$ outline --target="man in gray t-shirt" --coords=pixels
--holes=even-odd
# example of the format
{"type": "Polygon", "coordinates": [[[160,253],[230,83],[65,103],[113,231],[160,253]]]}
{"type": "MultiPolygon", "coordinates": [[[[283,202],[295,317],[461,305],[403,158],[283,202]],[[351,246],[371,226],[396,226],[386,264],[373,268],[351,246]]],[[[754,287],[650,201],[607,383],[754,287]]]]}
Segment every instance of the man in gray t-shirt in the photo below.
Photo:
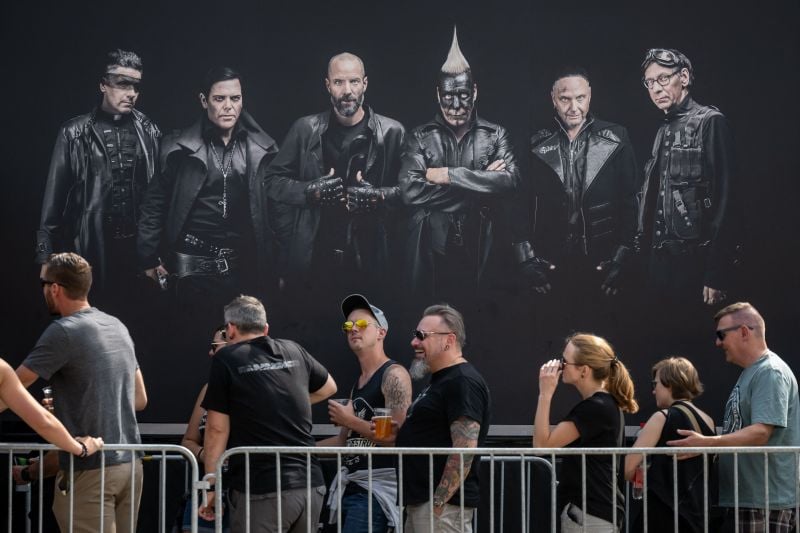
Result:
{"type": "MultiPolygon", "coordinates": [[[[725,353],[727,361],[744,369],[726,403],[723,434],[715,437],[704,437],[694,432],[677,430],[688,438],[667,444],[689,446],[766,446],[787,447],[800,446],[800,411],[797,380],[788,365],[776,354],[768,349],[765,340],[765,321],[750,303],[740,302],[728,306],[716,313],[717,331],[717,344],[725,353]]],[[[768,458],[768,503],[765,494],[764,456],[760,454],[738,454],[738,480],[734,476],[734,454],[720,454],[719,481],[720,506],[729,508],[727,519],[731,524],[734,519],[732,511],[738,504],[740,529],[744,531],[767,530],[765,520],[769,520],[769,531],[791,531],[796,522],[798,471],[796,453],[769,453],[768,458]],[[734,491],[738,484],[738,502],[734,491]]]]}
{"type": "MultiPolygon", "coordinates": [[[[143,379],[136,360],[133,343],[125,326],[117,319],[90,306],[87,297],[92,281],[91,268],[86,260],[74,253],[53,254],[42,268],[41,285],[49,311],[62,317],[51,323],[38,340],[34,348],[16,371],[20,379],[27,388],[40,377],[50,381],[53,389],[53,403],[56,415],[73,435],[98,435],[108,444],[137,444],[141,443],[135,411],[145,408],[147,400],[143,379]]],[[[131,452],[109,452],[105,453],[104,505],[97,504],[100,485],[100,455],[74,459],[74,479],[70,480],[68,453],[60,453],[53,510],[62,531],[69,530],[69,491],[74,494],[73,532],[98,531],[102,509],[105,531],[130,532],[131,513],[137,516],[142,484],[142,464],[137,459],[132,480],[131,452]]]]}

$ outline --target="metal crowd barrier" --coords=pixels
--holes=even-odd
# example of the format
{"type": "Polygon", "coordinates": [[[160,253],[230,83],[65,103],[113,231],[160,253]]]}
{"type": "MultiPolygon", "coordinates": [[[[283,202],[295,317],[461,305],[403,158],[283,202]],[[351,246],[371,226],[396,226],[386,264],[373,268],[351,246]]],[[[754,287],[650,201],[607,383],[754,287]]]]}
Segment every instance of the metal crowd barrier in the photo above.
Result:
{"type": "MultiPolygon", "coordinates": [[[[703,456],[703,500],[704,532],[709,533],[709,513],[714,503],[710,499],[708,483],[711,455],[734,454],[734,479],[738,479],[738,462],[741,455],[752,454],[763,455],[766,475],[769,454],[793,454],[797,471],[793,474],[798,481],[795,493],[796,500],[800,502],[800,447],[679,448],[591,448],[540,449],[524,448],[441,448],[435,449],[413,448],[276,447],[248,447],[227,450],[220,458],[216,472],[215,506],[221,510],[225,479],[222,475],[222,465],[233,456],[244,455],[245,484],[244,508],[246,531],[250,532],[250,458],[254,455],[272,455],[276,458],[277,506],[277,524],[281,523],[281,487],[280,456],[288,454],[305,458],[306,468],[306,500],[311,500],[311,456],[336,463],[336,472],[341,471],[343,455],[366,455],[369,468],[368,485],[368,520],[371,525],[373,509],[372,462],[374,456],[385,455],[398,456],[398,487],[403,485],[403,459],[408,456],[428,456],[429,501],[433,498],[434,482],[432,468],[434,456],[458,454],[462,471],[465,457],[474,456],[473,468],[482,468],[481,486],[488,489],[489,498],[483,498],[471,524],[465,521],[464,494],[456,504],[461,508],[461,533],[469,530],[478,533],[478,513],[486,513],[482,531],[529,533],[532,520],[538,532],[549,519],[549,531],[556,533],[560,510],[557,506],[558,458],[577,455],[581,457],[582,511],[587,509],[587,484],[586,461],[588,456],[612,456],[612,494],[618,489],[618,463],[628,454],[642,455],[644,463],[651,455],[667,455],[672,457],[673,479],[677,479],[679,455],[690,454],[703,456]],[[548,476],[549,505],[535,506],[531,484],[536,481],[532,466],[542,467],[548,476]],[[519,522],[506,514],[506,504],[511,505],[515,490],[519,491],[519,522]],[[507,472],[520,475],[518,489],[506,485],[507,472]]],[[[105,451],[144,451],[152,460],[159,461],[159,531],[167,531],[166,506],[166,462],[173,460],[186,461],[185,482],[190,491],[191,521],[192,532],[197,532],[197,509],[206,499],[209,485],[205,478],[201,482],[196,458],[185,447],[169,445],[106,445],[105,451]]],[[[38,451],[41,462],[45,451],[56,449],[50,445],[28,444],[0,444],[0,455],[6,454],[9,459],[7,486],[8,490],[8,531],[12,532],[12,457],[14,453],[38,451]]],[[[630,498],[626,498],[625,516],[619,516],[615,505],[613,509],[613,525],[618,528],[624,523],[624,531],[630,532],[630,498]]],[[[647,533],[648,478],[646,468],[643,477],[643,531],[647,533]]],[[[673,487],[673,529],[678,532],[678,487],[676,483],[673,487]]],[[[339,479],[339,503],[335,531],[341,533],[342,521],[341,500],[343,493],[339,479]]],[[[42,531],[42,473],[39,479],[39,533],[42,531]]],[[[319,527],[309,516],[304,527],[308,533],[317,532],[319,527]]],[[[795,530],[800,532],[800,503],[795,506],[795,530]]],[[[769,504],[769,479],[765,474],[764,499],[769,504]]],[[[739,507],[739,486],[734,486],[735,510],[739,507]]],[[[219,515],[216,522],[216,533],[223,533],[219,515]]],[[[400,510],[404,507],[402,490],[398,492],[400,510]]],[[[403,533],[402,512],[401,519],[394,530],[403,533]]],[[[738,511],[734,515],[736,531],[739,529],[738,511]]],[[[431,531],[435,531],[432,513],[430,519],[431,531]]]]}
{"type": "MultiPolygon", "coordinates": [[[[181,446],[173,445],[114,445],[106,444],[103,451],[115,451],[140,452],[144,454],[142,461],[159,461],[158,475],[159,507],[158,513],[159,531],[168,533],[166,513],[166,485],[167,481],[166,464],[168,460],[179,459],[185,461],[187,474],[183,474],[187,483],[191,479],[193,489],[198,489],[199,470],[196,458],[189,450],[181,446]]],[[[13,479],[14,455],[38,452],[39,465],[43,465],[45,453],[52,450],[58,450],[55,446],[47,444],[14,443],[12,444],[0,444],[0,456],[6,456],[8,461],[6,487],[7,491],[7,532],[19,533],[13,530],[14,518],[13,496],[15,492],[13,479]]],[[[40,467],[38,478],[31,481],[38,481],[38,533],[43,533],[44,483],[54,483],[53,478],[44,479],[44,469],[40,467]]],[[[197,490],[191,490],[191,505],[193,510],[191,523],[193,532],[197,532],[197,490]]],[[[74,491],[69,491],[68,533],[73,532],[74,491]]],[[[100,480],[100,492],[104,492],[105,482],[104,468],[106,461],[105,454],[97,452],[101,461],[100,480]]],[[[104,502],[100,497],[99,504],[101,511],[97,531],[104,531],[106,518],[102,510],[104,502]]],[[[67,473],[70,486],[74,486],[74,456],[70,456],[70,466],[67,473]]],[[[25,511],[26,516],[30,508],[31,492],[28,484],[25,511]]],[[[129,528],[133,532],[137,517],[131,510],[129,528]]],[[[131,475],[131,493],[135,492],[135,476],[131,475]]],[[[30,520],[25,516],[26,533],[30,532],[30,520]]],[[[135,473],[136,461],[130,461],[131,473],[135,473]]]]}
{"type": "MultiPolygon", "coordinates": [[[[672,455],[673,479],[677,479],[679,455],[703,455],[704,480],[703,484],[704,532],[709,533],[709,511],[714,503],[709,501],[709,456],[716,454],[734,454],[734,479],[738,479],[738,459],[741,454],[759,454],[764,456],[765,473],[769,454],[793,454],[797,470],[794,474],[798,482],[795,495],[795,529],[800,532],[800,447],[676,448],[570,448],[548,449],[516,448],[449,448],[427,449],[416,448],[268,447],[242,447],[228,450],[222,455],[215,474],[217,482],[215,507],[221,509],[224,480],[220,477],[223,462],[236,455],[245,455],[245,512],[246,532],[250,530],[250,502],[247,496],[250,492],[250,456],[256,454],[270,454],[275,456],[278,467],[276,473],[278,508],[277,524],[281,523],[280,508],[281,495],[279,458],[283,453],[306,457],[306,499],[311,500],[310,474],[311,456],[336,455],[337,472],[342,466],[342,455],[367,454],[369,469],[374,455],[396,455],[398,459],[398,487],[403,485],[403,460],[407,455],[428,456],[429,500],[433,500],[434,482],[432,469],[434,456],[459,454],[462,474],[465,456],[479,457],[482,463],[488,462],[490,493],[488,529],[490,533],[496,532],[495,488],[495,464],[500,462],[504,471],[506,462],[518,462],[520,466],[521,531],[526,533],[532,516],[528,494],[530,477],[524,468],[531,462],[546,461],[551,472],[550,495],[550,531],[556,533],[559,516],[556,498],[557,489],[556,458],[573,455],[581,456],[582,511],[586,513],[587,503],[586,460],[587,456],[612,456],[612,494],[616,493],[618,486],[618,462],[629,454],[643,454],[645,462],[648,455],[672,455]]],[[[643,479],[643,532],[647,533],[647,495],[648,483],[646,469],[643,479]]],[[[673,530],[678,532],[678,489],[676,483],[673,487],[673,530]]],[[[616,506],[613,506],[612,517],[613,528],[618,528],[625,522],[627,530],[630,521],[618,515],[616,506]]],[[[734,487],[735,529],[739,530],[739,492],[738,485],[734,487]]],[[[368,520],[371,530],[372,502],[372,479],[370,474],[368,489],[368,520]]],[[[462,533],[468,530],[464,517],[464,495],[462,491],[460,499],[462,533]]],[[[765,507],[769,508],[769,479],[765,474],[765,507]]],[[[305,527],[308,533],[317,531],[318,524],[312,524],[310,516],[305,527]]],[[[402,491],[398,491],[399,507],[404,507],[402,491]]],[[[339,513],[336,531],[341,533],[341,515],[339,513]]],[[[403,533],[404,524],[400,522],[396,528],[397,533],[403,533]]],[[[216,526],[217,533],[222,533],[221,524],[218,518],[216,526]]],[[[430,531],[435,532],[432,513],[430,519],[430,531]]],[[[501,514],[499,531],[503,533],[503,518],[501,514]]],[[[506,502],[503,486],[500,501],[506,502]]],[[[630,508],[626,497],[626,517],[630,508]]],[[[343,493],[338,486],[339,498],[343,493]]],[[[482,485],[488,481],[481,478],[482,485]]],[[[473,469],[481,466],[473,464],[473,469]]],[[[341,501],[338,507],[341,514],[341,501]]]]}

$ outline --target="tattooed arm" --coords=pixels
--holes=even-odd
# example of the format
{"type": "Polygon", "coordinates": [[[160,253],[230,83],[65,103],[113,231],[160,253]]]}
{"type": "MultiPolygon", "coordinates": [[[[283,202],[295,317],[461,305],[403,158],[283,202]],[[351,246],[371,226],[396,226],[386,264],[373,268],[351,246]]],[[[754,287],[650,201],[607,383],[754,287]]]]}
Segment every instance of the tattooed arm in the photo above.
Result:
{"type": "MultiPolygon", "coordinates": [[[[461,477],[461,462],[459,454],[450,454],[448,458],[440,481],[434,492],[433,505],[434,513],[438,516],[443,512],[443,504],[448,502],[453,495],[462,485],[471,468],[472,462],[474,456],[465,454],[463,458],[463,468],[464,478],[461,477]]],[[[480,429],[480,423],[465,417],[460,417],[450,425],[451,438],[454,448],[477,448],[478,440],[480,429]]]]}
{"type": "Polygon", "coordinates": [[[388,368],[384,374],[381,387],[382,393],[384,397],[386,407],[392,409],[392,415],[393,421],[397,422],[398,427],[403,425],[406,417],[407,410],[411,403],[412,389],[411,380],[407,370],[400,365],[396,364],[388,368]]]}

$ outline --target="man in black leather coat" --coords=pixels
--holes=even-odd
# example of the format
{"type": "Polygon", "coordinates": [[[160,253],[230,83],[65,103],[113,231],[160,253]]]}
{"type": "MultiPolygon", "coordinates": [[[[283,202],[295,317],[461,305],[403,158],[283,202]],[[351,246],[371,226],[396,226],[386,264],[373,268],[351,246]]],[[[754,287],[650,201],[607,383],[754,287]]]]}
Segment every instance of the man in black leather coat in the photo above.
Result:
{"type": "Polygon", "coordinates": [[[694,77],[692,65],[688,58],[677,50],[651,48],[642,64],[643,82],[653,103],[664,113],[664,121],[656,135],[650,160],[646,164],[639,218],[639,227],[642,249],[650,255],[649,281],[653,286],[673,294],[681,293],[710,305],[717,304],[725,298],[725,291],[730,287],[737,255],[738,226],[741,220],[734,176],[733,143],[727,120],[716,108],[699,104],[689,94],[694,77]]]}
{"type": "Polygon", "coordinates": [[[42,207],[40,228],[37,232],[36,261],[43,265],[52,253],[73,251],[86,258],[93,266],[94,285],[92,294],[105,305],[115,294],[135,285],[136,267],[136,234],[142,199],[148,184],[156,172],[160,131],[150,119],[134,108],[138,98],[142,76],[142,61],[136,53],[117,49],[108,53],[99,86],[103,96],[100,105],[90,113],[73,118],[62,126],[57,137],[50,164],[42,207]]]}
{"type": "Polygon", "coordinates": [[[515,255],[525,283],[541,293],[549,292],[554,284],[557,295],[578,286],[583,291],[614,295],[630,274],[630,262],[636,228],[636,199],[639,183],[635,154],[626,129],[619,125],[597,119],[590,112],[591,88],[587,72],[579,67],[565,67],[557,76],[552,88],[551,97],[555,112],[555,127],[538,131],[531,140],[533,186],[536,198],[534,211],[533,242],[522,240],[514,244],[515,255]]]}
{"type": "Polygon", "coordinates": [[[493,225],[502,209],[498,204],[518,187],[519,176],[511,141],[506,129],[478,117],[475,111],[477,89],[469,65],[460,50],[455,32],[451,48],[439,75],[436,90],[440,111],[431,121],[416,128],[406,139],[399,179],[403,202],[411,208],[406,248],[405,267],[406,283],[415,295],[430,300],[431,296],[449,302],[460,301],[478,288],[493,249],[495,235],[493,225]]]}
{"type": "MultiPolygon", "coordinates": [[[[266,274],[271,240],[266,225],[262,183],[258,172],[268,164],[278,150],[276,143],[243,108],[241,77],[233,68],[212,68],[206,76],[199,98],[205,112],[191,127],[165,136],[161,146],[160,172],[150,185],[143,205],[138,238],[139,267],[154,281],[168,277],[175,290],[180,313],[188,324],[190,316],[199,316],[203,322],[214,323],[221,307],[228,301],[253,285],[266,274]]],[[[202,323],[197,323],[194,328],[204,332],[202,323]]]]}
{"type": "Polygon", "coordinates": [[[298,119],[289,130],[281,151],[265,171],[266,190],[269,200],[269,218],[277,243],[277,268],[281,285],[294,290],[300,285],[338,287],[348,279],[358,283],[352,287],[363,290],[387,276],[390,263],[392,212],[401,204],[397,187],[399,160],[405,130],[399,122],[378,114],[363,104],[368,82],[362,60],[351,53],[342,53],[330,58],[325,85],[330,95],[332,109],[298,119]]]}

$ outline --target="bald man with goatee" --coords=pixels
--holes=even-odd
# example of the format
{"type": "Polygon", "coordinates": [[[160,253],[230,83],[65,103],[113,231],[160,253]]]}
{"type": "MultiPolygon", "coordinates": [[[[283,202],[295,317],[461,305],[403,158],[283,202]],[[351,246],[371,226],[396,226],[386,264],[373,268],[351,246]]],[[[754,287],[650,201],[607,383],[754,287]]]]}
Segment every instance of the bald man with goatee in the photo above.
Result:
{"type": "Polygon", "coordinates": [[[331,282],[337,290],[347,277],[336,273],[359,273],[359,287],[367,288],[383,275],[389,266],[387,220],[393,208],[400,205],[397,179],[404,129],[399,122],[378,114],[364,104],[368,81],[362,59],[350,53],[341,53],[330,58],[324,85],[330,96],[331,109],[297,119],[288,133],[281,151],[265,172],[267,194],[270,200],[269,217],[278,242],[277,267],[281,288],[295,289],[307,282],[318,289],[322,283],[331,282]]]}

